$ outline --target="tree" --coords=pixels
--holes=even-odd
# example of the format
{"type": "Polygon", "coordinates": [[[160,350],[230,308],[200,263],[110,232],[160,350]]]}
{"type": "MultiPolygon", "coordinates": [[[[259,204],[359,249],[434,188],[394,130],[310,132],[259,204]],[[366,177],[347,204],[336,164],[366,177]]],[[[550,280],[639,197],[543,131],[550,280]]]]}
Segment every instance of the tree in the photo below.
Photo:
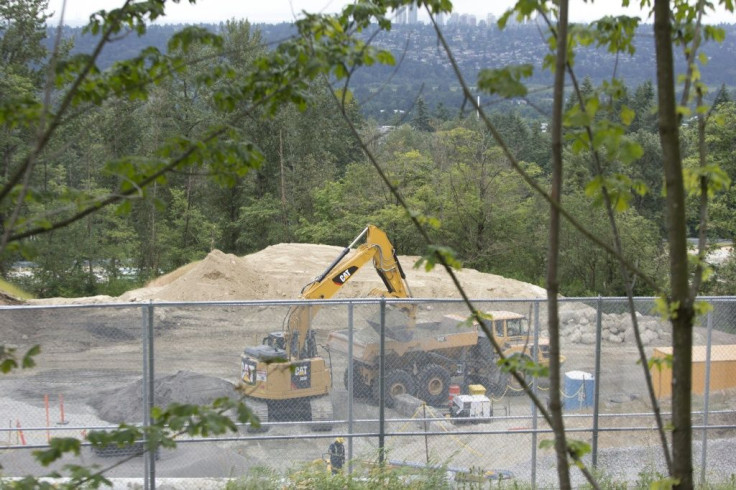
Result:
{"type": "Polygon", "coordinates": [[[654,88],[652,82],[648,80],[636,88],[632,102],[632,109],[636,114],[629,128],[630,131],[636,131],[640,129],[644,129],[648,131],[654,131],[656,128],[656,121],[654,93],[654,88]]]}
{"type": "Polygon", "coordinates": [[[35,85],[39,86],[42,81],[44,66],[40,63],[46,58],[46,49],[42,43],[46,36],[46,27],[45,22],[50,16],[45,13],[48,7],[48,0],[9,0],[0,5],[0,63],[5,73],[13,73],[33,80],[35,85]]]}
{"type": "Polygon", "coordinates": [[[411,123],[414,128],[420,131],[430,132],[434,130],[430,122],[429,113],[423,98],[419,97],[416,102],[414,110],[414,116],[411,123]]]}
{"type": "Polygon", "coordinates": [[[726,87],[724,82],[721,86],[717,93],[712,105],[714,109],[718,109],[722,104],[730,102],[732,100],[726,87]]]}

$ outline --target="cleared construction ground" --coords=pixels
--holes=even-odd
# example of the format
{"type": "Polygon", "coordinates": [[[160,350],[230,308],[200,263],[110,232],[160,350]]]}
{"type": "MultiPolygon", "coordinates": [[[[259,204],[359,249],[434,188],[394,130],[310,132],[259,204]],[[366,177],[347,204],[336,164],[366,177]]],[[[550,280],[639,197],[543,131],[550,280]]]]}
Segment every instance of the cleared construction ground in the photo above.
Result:
{"type": "MultiPolygon", "coordinates": [[[[154,305],[154,339],[157,406],[170,402],[205,403],[218,396],[231,395],[240,374],[240,356],[245,345],[257,345],[268,332],[281,329],[288,306],[278,304],[251,306],[224,304],[161,306],[161,302],[296,300],[303,285],[319,274],[341,249],[322,245],[281,244],[242,258],[214,251],[205,259],[161,277],[146,287],[115,298],[106,297],[40,300],[32,302],[31,309],[2,311],[0,324],[5,342],[21,350],[40,343],[43,349],[35,369],[0,377],[0,420],[6,429],[0,435],[4,444],[21,447],[20,427],[27,447],[46,442],[48,435],[81,435],[85,427],[105,426],[125,421],[136,424],[143,417],[140,390],[142,367],[142,304],[154,305]],[[102,309],[85,306],[95,303],[110,304],[102,309]],[[63,395],[64,421],[59,412],[63,395]]],[[[411,418],[421,418],[425,412],[408,415],[392,409],[386,411],[387,418],[403,420],[387,424],[387,431],[394,433],[449,432],[425,438],[421,435],[387,437],[390,457],[415,462],[431,461],[452,466],[510,470],[523,479],[530,474],[532,436],[523,431],[531,427],[529,402],[523,397],[508,395],[493,401],[497,419],[487,424],[457,426],[442,422],[428,426],[411,418]],[[499,431],[493,435],[474,436],[467,431],[499,431]]],[[[295,436],[285,440],[238,441],[197,444],[183,442],[177,450],[163,452],[157,464],[157,477],[239,477],[255,466],[286,467],[321,458],[334,433],[347,433],[347,424],[338,424],[322,439],[306,439],[299,434],[316,435],[303,426],[276,426],[263,436],[295,436]]],[[[648,412],[643,379],[633,343],[617,330],[603,342],[600,381],[602,412],[624,414],[648,412]]],[[[589,307],[578,303],[564,305],[566,334],[562,341],[567,370],[594,371],[596,352],[587,335],[595,330],[589,319],[589,307]]],[[[458,275],[470,298],[519,300],[544,298],[545,291],[536,286],[472,270],[463,270],[458,275]]],[[[415,257],[400,257],[414,298],[459,298],[444,270],[412,269],[415,257]]],[[[611,452],[642,451],[642,465],[657,463],[656,435],[652,432],[613,432],[600,435],[600,449],[611,452]]],[[[324,344],[329,331],[346,328],[348,315],[344,304],[322,308],[314,323],[320,345],[324,344]]],[[[343,421],[347,416],[347,394],[341,379],[348,359],[332,354],[335,418],[343,421]]],[[[32,463],[29,450],[15,449],[0,453],[5,476],[40,472],[32,463]]],[[[361,298],[381,283],[372,270],[363,270],[347,285],[338,298],[361,298]]],[[[463,308],[459,303],[426,302],[418,311],[426,321],[463,308]]],[[[376,457],[376,437],[355,438],[353,456],[368,459],[376,457]]],[[[367,400],[355,399],[354,418],[374,421],[379,407],[367,400]]],[[[710,410],[733,409],[735,396],[727,390],[712,395],[710,410]]],[[[618,427],[649,426],[652,421],[638,415],[600,422],[618,427]]],[[[111,476],[140,477],[143,463],[140,459],[112,471],[111,476]]],[[[531,312],[530,302],[508,301],[489,305],[488,309],[531,312]]],[[[670,343],[666,329],[653,327],[649,348],[670,343]]],[[[364,319],[375,313],[376,305],[355,308],[355,327],[360,328],[364,319]]],[[[354,433],[377,432],[378,423],[365,421],[354,424],[354,433]]],[[[552,471],[551,455],[540,451],[539,472],[552,471]]],[[[736,344],[733,336],[716,331],[713,344],[736,344]]],[[[591,427],[591,417],[570,418],[570,427],[591,427]]],[[[108,463],[87,451],[81,456],[84,463],[108,463]]],[[[732,430],[710,434],[714,441],[732,439],[732,430]]],[[[590,415],[591,409],[586,407],[569,415],[590,415]]],[[[710,418],[712,423],[731,423],[735,421],[710,418]]],[[[705,331],[700,327],[697,338],[704,343],[705,331]]]]}

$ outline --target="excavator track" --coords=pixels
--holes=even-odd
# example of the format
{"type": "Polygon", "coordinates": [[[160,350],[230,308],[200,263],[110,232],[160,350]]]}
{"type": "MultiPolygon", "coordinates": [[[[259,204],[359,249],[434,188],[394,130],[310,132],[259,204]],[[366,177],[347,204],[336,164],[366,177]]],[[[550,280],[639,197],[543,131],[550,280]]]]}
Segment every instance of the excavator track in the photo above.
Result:
{"type": "Polygon", "coordinates": [[[329,422],[333,420],[334,409],[330,396],[322,396],[320,397],[312,398],[310,402],[311,418],[312,422],[320,422],[311,426],[311,429],[315,431],[328,431],[332,429],[332,424],[324,422],[329,422]]]}

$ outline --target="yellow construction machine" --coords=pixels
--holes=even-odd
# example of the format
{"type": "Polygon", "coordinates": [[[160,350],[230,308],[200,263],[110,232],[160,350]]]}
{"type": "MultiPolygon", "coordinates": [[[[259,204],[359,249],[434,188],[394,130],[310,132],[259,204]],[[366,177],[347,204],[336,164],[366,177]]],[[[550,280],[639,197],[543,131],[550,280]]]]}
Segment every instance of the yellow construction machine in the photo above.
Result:
{"type": "MultiPolygon", "coordinates": [[[[380,355],[380,339],[370,338],[366,334],[356,333],[353,340],[353,389],[356,396],[380,400],[379,376],[381,359],[385,363],[384,382],[385,393],[384,399],[387,406],[393,406],[398,395],[407,394],[414,395],[431,405],[444,407],[447,403],[451,378],[459,378],[457,382],[466,388],[472,384],[483,385],[492,396],[513,395],[524,393],[514,377],[499,368],[490,340],[475,322],[468,328],[465,316],[458,314],[445,314],[440,321],[414,324],[411,339],[386,339],[384,345],[384,359],[380,355]]],[[[533,334],[526,317],[520,313],[505,311],[489,311],[489,329],[497,342],[502,346],[505,357],[520,357],[522,361],[532,361],[533,334]]],[[[349,350],[349,334],[347,330],[329,332],[327,344],[331,351],[348,354],[349,350]]],[[[545,338],[539,338],[536,361],[541,365],[549,365],[549,341],[545,338]]],[[[344,381],[348,388],[348,374],[346,369],[344,381]]]]}
{"type": "MultiPolygon", "coordinates": [[[[312,320],[321,306],[307,303],[291,307],[285,319],[282,331],[270,333],[260,345],[246,348],[241,358],[242,364],[240,390],[246,397],[246,402],[262,421],[313,421],[312,430],[331,430],[329,422],[333,417],[333,408],[329,393],[331,386],[330,369],[324,358],[318,355],[315,333],[311,326],[312,320]]],[[[329,299],[339,291],[363,265],[371,261],[383,282],[386,290],[374,289],[369,295],[396,298],[405,298],[410,296],[405,277],[394,248],[383,231],[372,225],[368,225],[321,274],[302,289],[300,299],[308,300],[329,299]],[[353,249],[364,237],[366,241],[353,249]]],[[[406,305],[406,327],[413,322],[414,310],[411,305],[406,305]]]]}

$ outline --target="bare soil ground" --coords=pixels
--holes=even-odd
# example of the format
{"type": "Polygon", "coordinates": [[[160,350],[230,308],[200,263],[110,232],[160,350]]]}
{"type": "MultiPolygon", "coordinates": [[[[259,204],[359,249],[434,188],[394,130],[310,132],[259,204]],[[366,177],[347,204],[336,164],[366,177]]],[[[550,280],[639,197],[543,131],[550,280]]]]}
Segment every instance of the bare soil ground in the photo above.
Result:
{"type": "MultiPolygon", "coordinates": [[[[255,345],[268,331],[279,330],[287,308],[283,306],[243,307],[224,304],[211,305],[165,306],[156,303],[185,301],[216,302],[251,300],[296,300],[303,286],[322,271],[342,249],[338,247],[304,244],[280,244],[241,258],[215,250],[204,259],[181,268],[121,297],[63,298],[29,301],[30,310],[5,309],[0,315],[3,343],[17,346],[20,352],[34,344],[43,345],[37,368],[0,378],[0,422],[7,425],[0,438],[10,444],[20,444],[18,426],[46,428],[44,395],[51,395],[52,426],[74,435],[82,430],[69,428],[140,420],[140,400],[142,305],[154,304],[157,405],[170,402],[205,403],[217,396],[230,394],[240,370],[240,354],[246,345],[255,345]],[[64,395],[67,425],[60,427],[57,396],[64,395]],[[105,308],[89,308],[94,304],[106,304],[105,308]]],[[[330,440],[290,440],[286,443],[279,440],[208,445],[204,451],[184,443],[178,452],[162,454],[158,476],[233,476],[259,464],[270,465],[274,460],[296,462],[317,459],[330,440]]],[[[604,345],[600,381],[602,411],[624,413],[648,411],[641,368],[637,363],[637,351],[631,344],[604,345]]],[[[443,462],[451,456],[454,465],[505,467],[528,464],[531,440],[529,435],[436,438],[434,459],[443,462]],[[489,455],[488,444],[496,449],[489,455]]],[[[507,299],[544,299],[545,291],[537,286],[465,268],[457,275],[470,298],[507,299]]],[[[426,271],[412,267],[417,257],[400,257],[414,298],[459,298],[459,294],[443,270],[426,271]]],[[[596,353],[592,345],[563,345],[566,370],[594,371],[596,353]]],[[[339,298],[365,297],[371,289],[384,287],[375,272],[363,269],[341,290],[339,298]]],[[[323,344],[330,329],[345,328],[347,315],[343,307],[324,307],[315,321],[319,343],[323,344]]],[[[408,460],[425,459],[428,446],[423,437],[398,437],[389,441],[395,454],[408,460]]],[[[347,360],[336,355],[330,359],[335,367],[334,393],[339,417],[346,417],[347,394],[342,386],[342,372],[347,360]]],[[[7,474],[33,471],[27,451],[5,451],[0,455],[7,474]]],[[[651,446],[652,434],[634,435],[627,433],[605,435],[605,447],[651,446]]],[[[529,402],[522,397],[510,397],[494,402],[497,414],[518,416],[530,413],[529,402]]],[[[366,419],[377,417],[377,407],[359,400],[355,405],[356,417],[366,419]]],[[[422,306],[420,315],[431,317],[462,306],[433,304],[422,306]]],[[[375,449],[375,439],[357,439],[355,455],[370,456],[375,449]]],[[[529,423],[510,420],[486,425],[492,430],[515,430],[529,423]]],[[[29,443],[43,444],[46,430],[25,431],[29,443]]],[[[719,406],[733,408],[734,394],[725,392],[717,398],[719,406]]],[[[715,331],[715,343],[736,344],[735,336],[715,331]]],[[[421,430],[413,423],[392,424],[388,430],[403,431],[421,430]]],[[[288,436],[302,429],[279,427],[268,434],[288,436]]],[[[116,476],[138,476],[142,473],[133,467],[117,470],[116,476]]],[[[502,309],[519,308],[528,313],[528,304],[507,303],[502,309]]],[[[378,430],[367,422],[359,430],[378,430]]],[[[403,416],[390,410],[386,416],[397,418],[403,416]]],[[[346,431],[346,426],[336,426],[334,432],[346,431]]],[[[591,423],[589,419],[571,425],[591,423]]],[[[728,431],[720,436],[733,437],[728,431]]]]}

